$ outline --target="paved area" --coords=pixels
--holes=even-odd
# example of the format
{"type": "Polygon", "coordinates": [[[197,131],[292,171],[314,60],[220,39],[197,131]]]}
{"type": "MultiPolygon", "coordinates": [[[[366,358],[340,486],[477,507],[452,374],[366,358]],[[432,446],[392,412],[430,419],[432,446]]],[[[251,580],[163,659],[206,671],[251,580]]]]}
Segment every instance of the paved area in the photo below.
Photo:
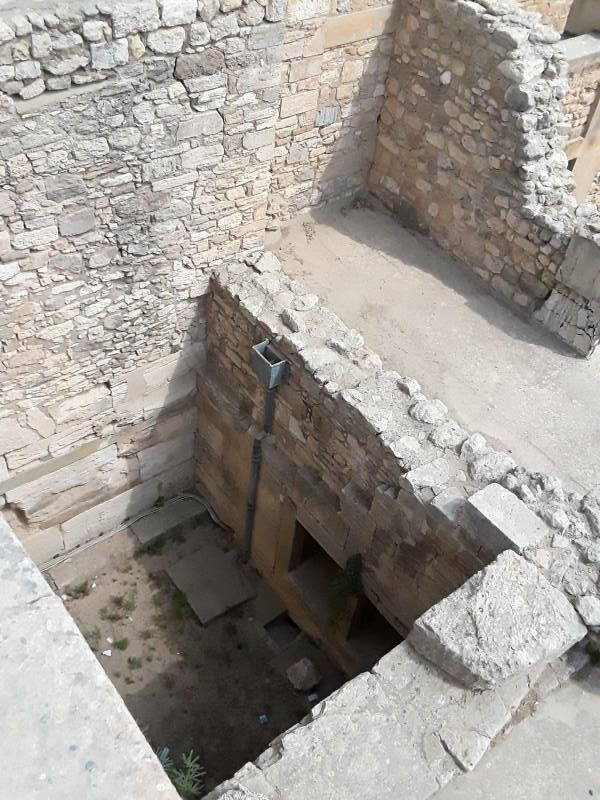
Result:
{"type": "Polygon", "coordinates": [[[589,669],[538,704],[534,714],[521,722],[503,739],[490,749],[473,772],[457,778],[435,795],[435,800],[586,800],[600,797],[600,668],[589,669]]]}
{"type": "Polygon", "coordinates": [[[321,296],[346,324],[362,331],[367,343],[383,358],[385,366],[416,378],[430,397],[440,397],[463,427],[485,434],[491,443],[510,451],[517,462],[529,469],[557,474],[573,489],[588,489],[600,481],[600,357],[588,361],[578,358],[538,326],[521,318],[502,302],[489,294],[486,287],[426,238],[412,234],[387,214],[367,208],[342,209],[331,205],[297,217],[272,244],[289,275],[301,278],[310,289],[321,296]]]}

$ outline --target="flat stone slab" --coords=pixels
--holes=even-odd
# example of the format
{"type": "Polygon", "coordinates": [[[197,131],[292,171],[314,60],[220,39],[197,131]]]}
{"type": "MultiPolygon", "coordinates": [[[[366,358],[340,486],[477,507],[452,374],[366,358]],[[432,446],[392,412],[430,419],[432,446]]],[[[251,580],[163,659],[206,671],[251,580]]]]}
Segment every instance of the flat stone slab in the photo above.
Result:
{"type": "Polygon", "coordinates": [[[493,483],[470,496],[465,506],[465,522],[472,536],[489,551],[498,554],[509,548],[521,554],[526,548],[538,545],[552,534],[546,524],[535,514],[514,494],[499,484],[493,483]]]}
{"type": "Polygon", "coordinates": [[[178,589],[184,593],[189,604],[202,623],[206,624],[227,611],[255,596],[256,590],[239,562],[236,551],[224,553],[215,545],[207,545],[184,559],[167,568],[167,573],[178,589]]]}
{"type": "Polygon", "coordinates": [[[536,567],[509,549],[445,599],[417,619],[408,638],[417,651],[468,687],[483,688],[498,686],[512,676],[523,675],[536,665],[556,658],[585,636],[587,630],[564,594],[552,586],[536,567]]]}
{"type": "Polygon", "coordinates": [[[192,498],[185,498],[170,501],[152,513],[136,521],[129,526],[142,546],[176,528],[179,525],[189,522],[206,511],[206,507],[199,501],[192,498]]]}
{"type": "Polygon", "coordinates": [[[61,601],[55,596],[0,515],[0,611],[2,622],[0,633],[0,723],[4,733],[0,757],[2,776],[2,797],[32,800],[65,800],[72,797],[99,800],[116,797],[176,800],[179,796],[171,784],[150,746],[61,601]]]}

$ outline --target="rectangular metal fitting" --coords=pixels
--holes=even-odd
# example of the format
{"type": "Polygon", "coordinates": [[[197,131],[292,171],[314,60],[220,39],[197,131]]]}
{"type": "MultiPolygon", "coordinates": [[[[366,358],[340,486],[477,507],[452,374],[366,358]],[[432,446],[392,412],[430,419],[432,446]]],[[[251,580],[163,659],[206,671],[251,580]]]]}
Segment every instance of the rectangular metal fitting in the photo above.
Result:
{"type": "Polygon", "coordinates": [[[271,346],[269,340],[265,340],[253,346],[251,350],[251,362],[252,368],[261,384],[262,384],[268,389],[274,388],[282,383],[287,376],[289,367],[289,362],[283,358],[279,352],[271,346]]]}

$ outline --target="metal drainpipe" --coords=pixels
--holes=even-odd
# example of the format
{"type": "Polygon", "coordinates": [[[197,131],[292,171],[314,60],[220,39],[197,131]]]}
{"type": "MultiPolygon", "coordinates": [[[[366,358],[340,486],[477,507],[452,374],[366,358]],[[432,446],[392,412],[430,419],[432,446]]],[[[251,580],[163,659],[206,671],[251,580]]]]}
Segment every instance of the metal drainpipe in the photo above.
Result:
{"type": "Polygon", "coordinates": [[[266,340],[252,347],[251,354],[251,361],[252,367],[259,380],[266,387],[262,430],[255,435],[252,450],[243,537],[242,556],[244,561],[249,562],[251,555],[256,502],[262,457],[262,446],[264,441],[272,431],[275,409],[275,400],[277,388],[287,377],[289,370],[289,363],[266,340]]]}

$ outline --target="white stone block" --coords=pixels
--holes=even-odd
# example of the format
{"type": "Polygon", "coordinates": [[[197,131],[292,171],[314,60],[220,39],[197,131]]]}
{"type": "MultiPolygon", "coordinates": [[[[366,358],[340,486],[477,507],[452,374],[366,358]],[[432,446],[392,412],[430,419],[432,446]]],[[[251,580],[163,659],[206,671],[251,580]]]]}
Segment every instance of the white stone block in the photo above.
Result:
{"type": "Polygon", "coordinates": [[[116,529],[127,520],[146,510],[151,508],[159,497],[159,481],[151,480],[123,492],[81,513],[67,521],[62,523],[61,528],[63,534],[65,547],[67,551],[100,535],[116,529]]]}
{"type": "Polygon", "coordinates": [[[513,676],[525,675],[535,666],[557,658],[585,636],[587,631],[566,596],[552,585],[534,565],[512,551],[506,551],[457,590],[426,612],[415,623],[407,639],[418,652],[468,687],[481,689],[500,685],[513,676]]]}
{"type": "Polygon", "coordinates": [[[519,553],[528,547],[538,545],[551,536],[551,532],[545,523],[514,494],[499,484],[493,483],[470,496],[465,506],[465,523],[472,537],[489,552],[496,554],[511,549],[519,553]]]}

